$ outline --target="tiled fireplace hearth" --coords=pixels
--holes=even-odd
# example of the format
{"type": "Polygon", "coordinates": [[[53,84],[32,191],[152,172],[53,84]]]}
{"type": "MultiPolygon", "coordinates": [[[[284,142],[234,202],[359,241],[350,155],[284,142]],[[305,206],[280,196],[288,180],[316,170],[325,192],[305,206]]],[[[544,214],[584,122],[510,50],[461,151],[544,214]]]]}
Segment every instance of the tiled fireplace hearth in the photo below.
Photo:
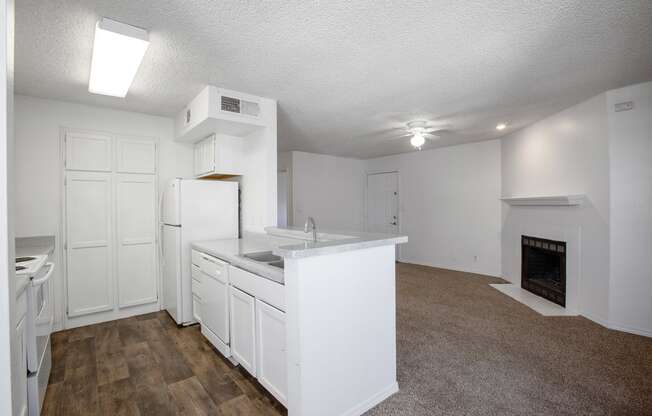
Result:
{"type": "Polygon", "coordinates": [[[562,306],[566,305],[566,242],[546,239],[532,236],[522,235],[521,240],[522,259],[521,274],[521,284],[522,288],[562,306]]]}

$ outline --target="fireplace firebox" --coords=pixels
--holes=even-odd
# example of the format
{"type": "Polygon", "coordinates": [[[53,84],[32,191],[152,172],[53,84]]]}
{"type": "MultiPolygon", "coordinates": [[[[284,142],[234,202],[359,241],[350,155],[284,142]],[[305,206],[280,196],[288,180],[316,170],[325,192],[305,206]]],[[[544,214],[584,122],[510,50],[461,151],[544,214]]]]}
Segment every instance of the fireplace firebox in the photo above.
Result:
{"type": "Polygon", "coordinates": [[[522,235],[522,272],[521,287],[533,293],[565,307],[566,295],[566,243],[563,242],[522,235]]]}

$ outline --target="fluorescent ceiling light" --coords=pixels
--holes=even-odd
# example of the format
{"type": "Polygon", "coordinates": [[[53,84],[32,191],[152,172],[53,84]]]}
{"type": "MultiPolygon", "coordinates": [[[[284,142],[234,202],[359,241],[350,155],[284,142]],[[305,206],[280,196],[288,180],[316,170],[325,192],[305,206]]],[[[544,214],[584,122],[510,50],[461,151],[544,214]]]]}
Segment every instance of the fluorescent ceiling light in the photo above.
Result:
{"type": "Polygon", "coordinates": [[[125,97],[131,85],[146,51],[149,45],[148,34],[146,30],[105,18],[103,18],[96,25],[89,85],[89,92],[99,94],[121,97],[125,97]]]}
{"type": "Polygon", "coordinates": [[[496,126],[497,131],[498,130],[504,130],[507,126],[507,124],[503,123],[501,123],[496,126]]]}

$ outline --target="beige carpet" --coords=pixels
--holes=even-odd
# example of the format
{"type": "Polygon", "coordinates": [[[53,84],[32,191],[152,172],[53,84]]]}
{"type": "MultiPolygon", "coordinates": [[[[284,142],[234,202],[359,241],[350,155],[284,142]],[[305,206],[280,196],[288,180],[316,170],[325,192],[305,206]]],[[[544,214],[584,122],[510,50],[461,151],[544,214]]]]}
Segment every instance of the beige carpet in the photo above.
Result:
{"type": "Polygon", "coordinates": [[[501,283],[502,279],[400,263],[398,267],[398,379],[401,391],[370,411],[367,415],[652,415],[652,339],[606,329],[582,317],[545,317],[490,287],[488,283],[501,283]]]}

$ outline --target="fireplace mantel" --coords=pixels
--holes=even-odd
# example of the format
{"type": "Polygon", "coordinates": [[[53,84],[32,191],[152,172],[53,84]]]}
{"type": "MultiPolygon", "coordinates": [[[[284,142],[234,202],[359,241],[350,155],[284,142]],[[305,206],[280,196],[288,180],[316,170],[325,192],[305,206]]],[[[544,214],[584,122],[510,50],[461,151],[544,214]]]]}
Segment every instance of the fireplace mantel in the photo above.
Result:
{"type": "Polygon", "coordinates": [[[585,195],[577,194],[579,195],[566,195],[544,196],[514,197],[505,197],[499,198],[504,202],[513,206],[578,206],[582,205],[585,199],[585,195]]]}

